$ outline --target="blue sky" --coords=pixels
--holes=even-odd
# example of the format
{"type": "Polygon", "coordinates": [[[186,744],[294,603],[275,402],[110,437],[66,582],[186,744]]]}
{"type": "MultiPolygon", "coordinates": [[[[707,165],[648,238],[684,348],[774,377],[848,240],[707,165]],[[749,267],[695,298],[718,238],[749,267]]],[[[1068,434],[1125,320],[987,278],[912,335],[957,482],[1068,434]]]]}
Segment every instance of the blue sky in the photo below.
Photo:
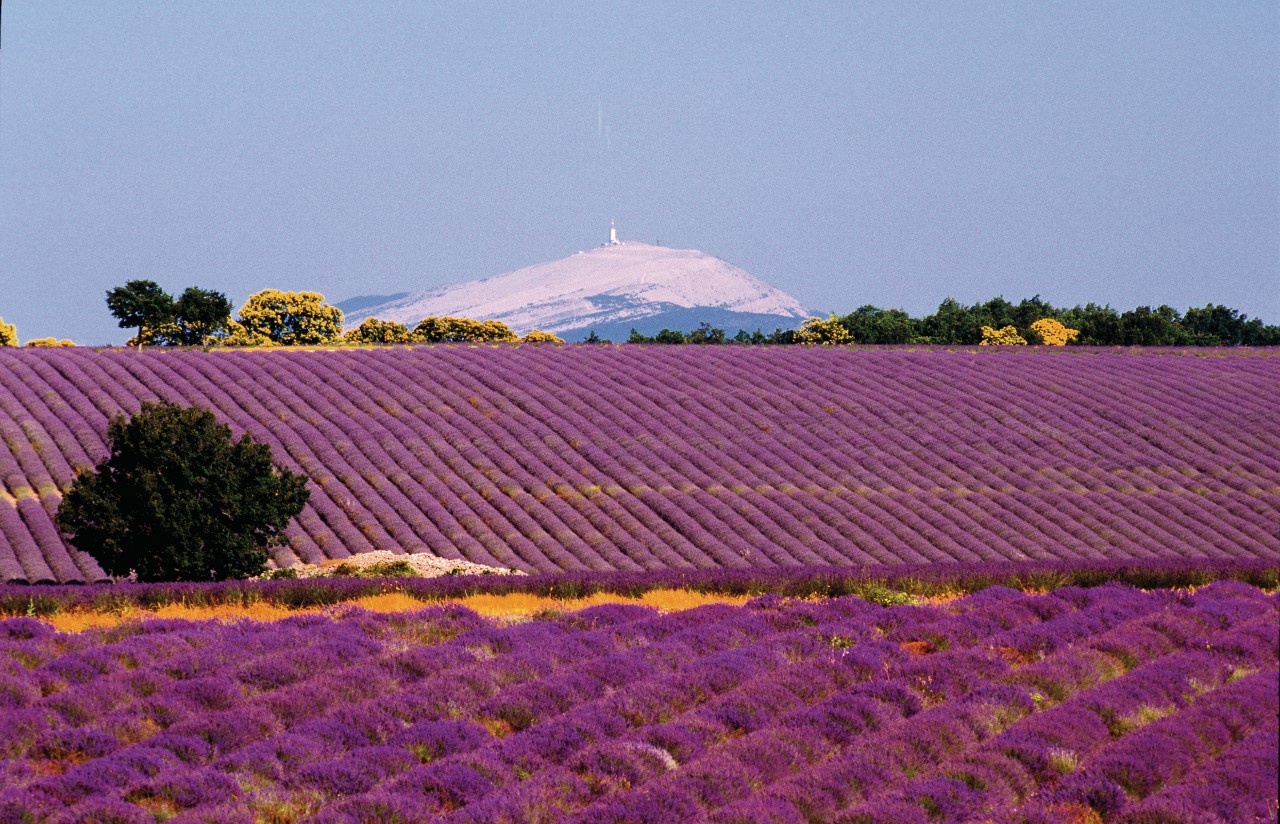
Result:
{"type": "Polygon", "coordinates": [[[925,315],[948,295],[963,301],[1038,294],[1054,303],[1226,305],[1280,324],[1280,6],[1273,2],[902,2],[763,3],[251,2],[11,2],[4,3],[0,69],[0,313],[25,339],[52,335],[91,345],[125,340],[104,306],[104,291],[133,278],[152,278],[175,294],[191,284],[225,291],[237,305],[263,287],[320,291],[332,301],[487,277],[603,243],[613,218],[623,238],[706,251],[740,266],[821,311],[847,312],[867,302],[925,315]]]}

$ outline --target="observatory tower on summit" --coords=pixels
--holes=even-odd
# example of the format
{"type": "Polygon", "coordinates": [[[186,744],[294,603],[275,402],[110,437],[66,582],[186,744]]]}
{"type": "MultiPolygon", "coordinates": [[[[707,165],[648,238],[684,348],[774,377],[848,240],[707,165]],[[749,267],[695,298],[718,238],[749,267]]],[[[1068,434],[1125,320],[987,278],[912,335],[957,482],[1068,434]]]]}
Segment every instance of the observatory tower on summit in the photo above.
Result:
{"type": "Polygon", "coordinates": [[[609,240],[607,245],[622,245],[621,241],[618,240],[615,223],[611,219],[610,226],[610,233],[609,240]]]}

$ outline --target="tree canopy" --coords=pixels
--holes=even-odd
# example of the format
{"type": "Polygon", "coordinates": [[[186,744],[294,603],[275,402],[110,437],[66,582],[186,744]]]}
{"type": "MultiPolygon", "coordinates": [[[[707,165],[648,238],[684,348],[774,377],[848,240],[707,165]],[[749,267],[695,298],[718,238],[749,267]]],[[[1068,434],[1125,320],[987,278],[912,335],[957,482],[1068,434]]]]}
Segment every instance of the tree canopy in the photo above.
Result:
{"type": "Polygon", "coordinates": [[[495,320],[481,321],[465,318],[443,316],[423,318],[413,330],[414,341],[428,343],[457,342],[514,342],[520,340],[515,332],[503,322],[495,320]]]}
{"type": "Polygon", "coordinates": [[[1068,328],[1058,320],[1051,318],[1043,318],[1031,324],[1030,329],[1038,337],[1041,345],[1064,346],[1079,336],[1079,330],[1068,328]]]}
{"type": "Polygon", "coordinates": [[[172,335],[174,342],[181,345],[206,346],[216,342],[228,332],[232,305],[226,295],[220,292],[189,286],[175,302],[175,329],[172,335]]]}
{"type": "Polygon", "coordinates": [[[854,342],[853,337],[845,326],[832,314],[829,319],[825,320],[819,317],[811,317],[805,321],[795,335],[795,342],[801,344],[836,345],[854,342]]]}
{"type": "Polygon", "coordinates": [[[664,328],[652,336],[647,336],[632,327],[627,343],[666,344],[681,344],[689,342],[689,337],[680,331],[664,328]]]}
{"type": "Polygon", "coordinates": [[[371,317],[365,319],[357,328],[347,331],[344,336],[344,340],[351,343],[364,344],[400,344],[412,342],[413,338],[411,330],[404,324],[393,321],[385,321],[371,317]]]}
{"type": "Polygon", "coordinates": [[[315,292],[290,292],[272,289],[267,289],[252,295],[241,309],[229,343],[240,344],[314,345],[334,342],[342,338],[343,311],[328,304],[323,295],[315,292]]]}
{"type": "MultiPolygon", "coordinates": [[[[997,331],[1012,327],[1016,336],[1028,343],[1051,345],[1138,346],[1280,346],[1280,326],[1269,326],[1220,304],[1188,309],[1184,315],[1166,304],[1155,308],[1141,306],[1125,312],[1092,303],[1065,309],[1053,306],[1037,296],[1014,303],[1000,297],[966,306],[951,298],[944,299],[934,313],[916,319],[904,311],[865,305],[845,315],[809,318],[799,330],[741,331],[725,341],[743,344],[775,344],[810,343],[976,345],[984,342],[983,327],[997,331]]],[[[713,343],[700,335],[700,329],[687,333],[666,329],[651,337],[633,330],[629,343],[713,343]]]]}
{"type": "Polygon", "coordinates": [[[212,411],[163,403],[145,403],[134,417],[117,416],[109,423],[107,432],[110,454],[91,472],[81,470],[63,499],[55,520],[74,547],[93,556],[109,575],[125,576],[134,571],[140,581],[217,580],[252,576],[264,571],[270,546],[283,543],[282,530],[303,507],[309,497],[305,477],[274,467],[269,446],[254,442],[247,433],[233,442],[229,426],[218,423],[212,411]]]}
{"type": "Polygon", "coordinates": [[[18,339],[15,325],[6,323],[0,317],[0,347],[5,346],[18,346],[18,339]]]}
{"type": "Polygon", "coordinates": [[[190,286],[176,300],[152,280],[133,280],[106,293],[108,306],[122,328],[138,327],[138,334],[129,341],[129,345],[188,346],[206,346],[218,343],[227,335],[232,305],[224,293],[190,286]]]}
{"type": "MultiPolygon", "coordinates": [[[[1037,295],[1014,303],[1001,296],[967,306],[948,296],[933,313],[916,319],[902,310],[864,305],[845,315],[809,318],[797,329],[776,329],[771,333],[741,330],[731,337],[705,321],[689,333],[665,328],[650,337],[633,329],[627,342],[673,344],[897,344],[976,345],[984,342],[984,327],[997,332],[1012,327],[1014,336],[1030,344],[1116,346],[1280,346],[1280,326],[1270,326],[1226,306],[1210,304],[1181,313],[1168,305],[1140,306],[1124,312],[1094,302],[1069,308],[1055,307],[1037,295]]],[[[220,292],[189,286],[176,301],[151,280],[133,280],[106,293],[108,305],[122,327],[136,326],[139,331],[131,344],[207,346],[220,344],[246,346],[487,342],[558,342],[559,337],[534,329],[522,339],[502,321],[443,316],[425,317],[415,326],[368,317],[356,328],[342,333],[343,313],[317,293],[267,289],[250,296],[235,321],[230,321],[230,301],[220,292]]],[[[16,345],[16,330],[0,321],[0,345],[16,345]]],[[[594,332],[585,342],[601,342],[594,332]]]]}
{"type": "Polygon", "coordinates": [[[883,344],[900,344],[909,343],[915,334],[914,323],[905,311],[897,309],[883,309],[870,305],[866,305],[839,319],[840,324],[849,332],[851,342],[883,344]]]}
{"type": "Polygon", "coordinates": [[[116,317],[121,328],[137,327],[139,331],[134,341],[140,344],[147,343],[148,334],[154,336],[161,326],[174,323],[175,310],[173,297],[152,280],[139,279],[128,281],[125,285],[113,288],[107,292],[106,301],[111,314],[116,317]]]}
{"type": "Polygon", "coordinates": [[[533,329],[521,338],[521,342],[528,343],[564,343],[563,339],[552,333],[542,331],[537,329],[533,329]]]}
{"type": "Polygon", "coordinates": [[[985,325],[981,327],[982,338],[979,345],[989,346],[1027,345],[1027,340],[1021,336],[1015,326],[1009,325],[996,329],[985,325]]]}

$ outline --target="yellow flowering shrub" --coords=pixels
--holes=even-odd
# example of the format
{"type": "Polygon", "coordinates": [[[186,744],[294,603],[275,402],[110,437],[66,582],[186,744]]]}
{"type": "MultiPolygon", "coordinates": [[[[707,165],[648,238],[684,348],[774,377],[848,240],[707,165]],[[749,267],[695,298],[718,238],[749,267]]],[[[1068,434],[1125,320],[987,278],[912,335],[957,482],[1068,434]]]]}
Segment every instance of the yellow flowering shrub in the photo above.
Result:
{"type": "Polygon", "coordinates": [[[535,329],[529,332],[522,338],[522,342],[531,343],[563,343],[563,340],[554,334],[535,329]]]}
{"type": "MultiPolygon", "coordinates": [[[[252,346],[261,338],[282,345],[314,345],[332,342],[341,338],[343,319],[342,311],[326,303],[323,295],[313,292],[289,292],[271,289],[252,294],[241,309],[237,321],[252,346]]],[[[237,338],[236,324],[232,324],[228,343],[233,343],[232,338],[237,338]]],[[[237,339],[234,344],[244,345],[237,339]]]]}
{"type": "Polygon", "coordinates": [[[1079,330],[1068,328],[1058,320],[1050,318],[1043,318],[1031,324],[1030,328],[1038,334],[1045,345],[1064,346],[1079,335],[1079,330]]]}
{"type": "Polygon", "coordinates": [[[6,324],[0,317],[0,346],[17,346],[18,341],[15,324],[6,324]]]}
{"type": "Polygon", "coordinates": [[[412,332],[414,340],[427,343],[454,342],[515,342],[520,339],[511,328],[501,321],[493,320],[481,321],[465,318],[443,316],[423,318],[412,332]]]}
{"type": "Polygon", "coordinates": [[[228,324],[228,336],[221,342],[226,346],[271,347],[278,345],[264,334],[252,332],[241,323],[233,321],[228,324]]]}
{"type": "Polygon", "coordinates": [[[28,347],[75,347],[74,342],[68,339],[64,339],[60,341],[52,337],[47,337],[30,340],[24,345],[28,347]]]}
{"type": "Polygon", "coordinates": [[[162,322],[151,325],[144,325],[139,327],[139,334],[132,337],[126,341],[126,346],[131,347],[167,345],[168,341],[176,340],[176,336],[180,333],[178,324],[170,322],[162,322]]]}
{"type": "Polygon", "coordinates": [[[835,345],[854,343],[852,336],[833,314],[826,320],[817,317],[812,317],[804,321],[794,338],[797,343],[804,344],[835,345]]]}
{"type": "Polygon", "coordinates": [[[371,317],[365,319],[357,328],[347,331],[344,336],[344,340],[350,343],[363,344],[391,344],[410,343],[413,335],[406,325],[392,321],[385,321],[371,317]]]}
{"type": "Polygon", "coordinates": [[[997,329],[987,326],[981,326],[982,338],[980,345],[984,346],[1001,345],[1026,345],[1027,341],[1020,335],[1015,327],[1010,325],[997,329]]]}

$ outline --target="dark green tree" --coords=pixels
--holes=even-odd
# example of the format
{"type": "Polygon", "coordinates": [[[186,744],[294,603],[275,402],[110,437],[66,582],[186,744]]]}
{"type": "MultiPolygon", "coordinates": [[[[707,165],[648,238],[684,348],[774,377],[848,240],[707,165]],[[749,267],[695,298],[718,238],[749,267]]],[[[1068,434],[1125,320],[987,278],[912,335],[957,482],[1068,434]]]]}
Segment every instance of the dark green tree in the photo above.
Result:
{"type": "Polygon", "coordinates": [[[134,571],[141,582],[219,579],[250,577],[265,570],[269,547],[283,543],[282,530],[307,502],[306,478],[274,467],[269,446],[253,442],[248,434],[233,442],[230,428],[218,422],[211,411],[162,403],[145,403],[134,417],[115,416],[107,428],[110,455],[91,472],[80,472],[64,497],[55,520],[72,545],[92,556],[111,575],[124,576],[134,571]]]}
{"type": "Polygon", "coordinates": [[[1080,334],[1075,343],[1083,345],[1101,346],[1120,345],[1122,338],[1122,327],[1120,314],[1108,305],[1089,303],[1082,307],[1078,306],[1060,313],[1058,319],[1068,327],[1078,329],[1080,334]]]}
{"type": "Polygon", "coordinates": [[[913,321],[905,311],[898,309],[884,309],[871,305],[864,305],[853,312],[837,319],[849,332],[854,342],[870,344],[903,344],[915,342],[918,335],[917,322],[913,321]]]}
{"type": "Polygon", "coordinates": [[[1153,309],[1148,306],[1139,306],[1120,315],[1120,344],[1128,346],[1166,346],[1183,345],[1190,342],[1180,324],[1181,318],[1177,311],[1165,304],[1153,309]]]}
{"type": "Polygon", "coordinates": [[[725,333],[723,329],[711,326],[710,322],[702,321],[696,329],[684,336],[684,342],[692,344],[723,344],[725,341],[725,333]]]}
{"type": "Polygon", "coordinates": [[[1202,308],[1189,308],[1181,323],[1193,345],[1230,346],[1275,345],[1275,327],[1267,327],[1258,319],[1250,320],[1248,316],[1226,306],[1209,304],[1202,308]]]}
{"type": "Polygon", "coordinates": [[[1280,325],[1264,325],[1260,319],[1255,318],[1246,321],[1244,332],[1244,345],[1251,346],[1280,346],[1280,325]]]}
{"type": "Polygon", "coordinates": [[[979,327],[979,340],[981,340],[981,326],[990,326],[995,329],[1011,326],[1018,328],[1014,305],[1002,296],[998,296],[984,303],[975,305],[969,309],[979,327]]]}
{"type": "Polygon", "coordinates": [[[175,328],[171,334],[177,339],[172,342],[180,345],[199,346],[209,345],[227,333],[231,318],[232,304],[224,293],[189,286],[174,303],[175,317],[175,328]]]}
{"type": "Polygon", "coordinates": [[[120,328],[138,327],[139,333],[136,339],[141,343],[147,338],[149,330],[155,330],[166,324],[172,324],[175,319],[175,303],[173,298],[152,280],[132,280],[107,292],[106,302],[111,314],[117,318],[120,328]]]}
{"type": "Polygon", "coordinates": [[[1017,305],[1012,307],[1010,312],[1012,323],[1029,342],[1039,343],[1039,336],[1030,329],[1031,325],[1037,321],[1047,318],[1058,319],[1058,310],[1043,300],[1038,294],[1030,298],[1024,298],[1017,305]]]}
{"type": "Polygon", "coordinates": [[[971,310],[949,296],[939,306],[935,313],[922,319],[918,325],[924,342],[947,345],[963,344],[970,345],[977,344],[982,338],[981,327],[985,321],[980,321],[971,310]]]}

